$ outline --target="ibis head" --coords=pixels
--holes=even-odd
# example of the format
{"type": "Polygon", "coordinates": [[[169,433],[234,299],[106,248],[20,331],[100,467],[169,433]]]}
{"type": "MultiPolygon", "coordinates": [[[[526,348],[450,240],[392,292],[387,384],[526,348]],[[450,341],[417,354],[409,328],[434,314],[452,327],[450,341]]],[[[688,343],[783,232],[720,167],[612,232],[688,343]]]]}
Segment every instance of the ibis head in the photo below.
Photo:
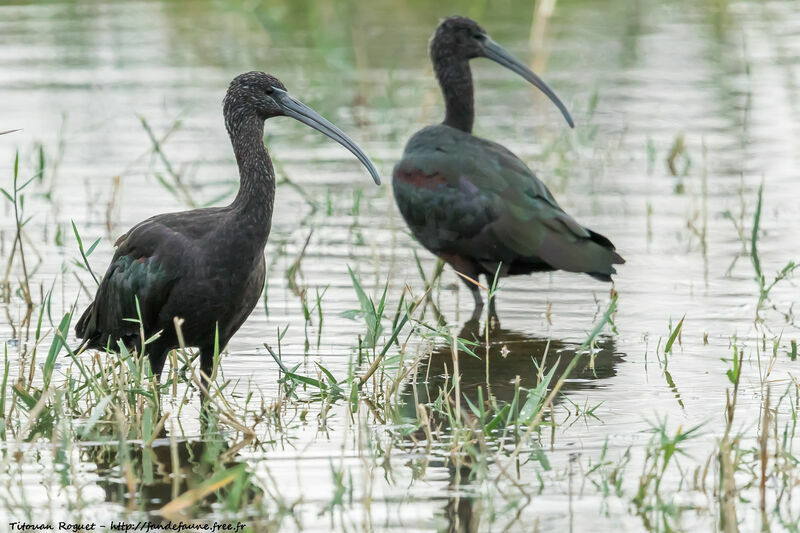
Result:
{"type": "Polygon", "coordinates": [[[337,127],[308,106],[290,96],[284,84],[274,76],[255,71],[239,75],[231,83],[224,101],[224,113],[227,127],[231,137],[235,137],[239,126],[254,115],[262,122],[272,117],[283,116],[290,117],[322,133],[345,147],[366,167],[376,184],[380,184],[380,178],[377,170],[372,162],[356,143],[337,127]]]}
{"type": "Polygon", "coordinates": [[[475,58],[487,58],[516,73],[543,92],[560,110],[570,127],[574,127],[574,123],[568,110],[552,89],[534,72],[492,39],[484,29],[474,21],[466,17],[457,16],[445,19],[440,23],[431,41],[430,54],[441,83],[446,84],[448,80],[448,65],[455,72],[457,65],[475,58]]]}

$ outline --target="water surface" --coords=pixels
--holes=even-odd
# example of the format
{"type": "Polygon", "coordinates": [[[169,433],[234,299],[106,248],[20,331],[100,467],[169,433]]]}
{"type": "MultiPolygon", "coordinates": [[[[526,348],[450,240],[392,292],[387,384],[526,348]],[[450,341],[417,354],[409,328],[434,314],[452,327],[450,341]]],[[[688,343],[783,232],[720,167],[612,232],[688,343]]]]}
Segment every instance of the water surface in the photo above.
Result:
{"type": "MultiPolygon", "coordinates": [[[[20,150],[22,177],[36,173],[40,144],[47,162],[44,177],[29,186],[25,209],[33,217],[25,228],[34,294],[53,288],[52,317],[90,302],[91,276],[74,265],[79,256],[69,221],[75,221],[86,243],[102,238],[89,260],[97,272],[105,270],[116,237],[145,216],[230,200],[236,189],[237,173],[220,111],[227,82],[244,70],[264,70],[281,78],[292,93],[349,132],[376,162],[386,183],[409,135],[442,116],[441,100],[427,57],[427,42],[440,16],[458,12],[477,17],[495,40],[534,66],[570,107],[577,127],[569,132],[556,110],[516,76],[485,60],[475,60],[477,134],[501,142],[530,164],[576,220],[611,238],[627,261],[617,277],[618,311],[598,342],[595,366],[578,365],[556,403],[557,438],[541,431],[548,464],[526,460],[519,478],[529,497],[500,497],[435,449],[421,471],[418,430],[404,443],[389,421],[383,427],[363,413],[353,418],[339,405],[322,425],[313,415],[273,441],[233,453],[230,464],[246,464],[267,496],[290,507],[256,528],[431,531],[492,529],[640,530],[647,525],[630,504],[654,420],[665,420],[670,428],[705,425],[680,458],[684,471],[702,469],[722,433],[732,344],[746,352],[735,428],[755,439],[766,382],[779,397],[798,368],[784,352],[799,332],[792,306],[800,297],[796,282],[779,282],[761,310],[753,263],[748,252],[758,189],[764,184],[757,255],[768,282],[800,249],[797,161],[800,3],[794,2],[654,2],[559,2],[540,40],[531,40],[532,5],[510,0],[494,4],[467,1],[433,6],[424,2],[159,2],[16,2],[0,5],[0,130],[23,129],[0,138],[0,177],[9,187],[15,150],[20,150]],[[601,455],[615,459],[631,454],[625,495],[603,494],[586,473],[601,455]],[[183,185],[177,188],[163,159],[155,155],[142,121],[163,141],[163,153],[183,185]],[[665,374],[662,350],[672,326],[686,318],[665,374]],[[780,355],[770,364],[772,339],[780,336],[780,355]],[[572,423],[576,407],[596,409],[572,423]],[[681,141],[686,150],[669,153],[681,141]]],[[[286,364],[317,377],[317,361],[337,376],[346,375],[364,324],[341,315],[359,305],[347,267],[352,268],[368,293],[379,297],[386,283],[392,310],[405,286],[423,293],[414,251],[428,276],[435,260],[410,238],[387,187],[376,188],[359,164],[340,146],[286,118],[268,121],[265,141],[281,172],[299,187],[279,185],[267,255],[269,268],[266,296],[230,344],[223,361],[224,376],[272,398],[278,394],[278,369],[263,347],[288,326],[279,346],[286,364]],[[309,237],[296,279],[313,303],[320,292],[325,321],[307,320],[286,275],[309,237]]],[[[585,276],[557,273],[502,280],[498,301],[501,329],[491,334],[489,387],[499,399],[513,395],[515,377],[532,389],[545,351],[563,367],[608,305],[609,286],[585,276]]],[[[26,507],[41,517],[72,513],[101,521],[120,516],[128,500],[109,448],[87,443],[71,459],[81,490],[57,490],[46,446],[11,488],[24,496],[0,508],[0,524],[23,515],[26,507]]],[[[405,346],[408,361],[420,353],[428,374],[407,379],[402,394],[413,417],[416,404],[434,400],[453,364],[448,345],[414,335],[405,346]]],[[[195,410],[188,409],[173,430],[180,441],[179,464],[202,478],[204,450],[228,448],[228,432],[203,428],[195,410]]],[[[448,267],[434,295],[454,334],[462,331],[473,301],[448,267]]],[[[144,481],[136,508],[144,512],[160,508],[172,495],[166,439],[139,453],[166,464],[162,477],[144,481]]],[[[14,361],[25,340],[18,328],[26,309],[14,292],[3,305],[0,333],[9,350],[12,380],[21,372],[14,361]]],[[[484,363],[462,354],[463,393],[472,400],[487,380],[484,363]]],[[[0,256],[8,257],[15,232],[13,212],[5,203],[0,218],[0,256]]],[[[715,515],[698,511],[683,514],[682,527],[713,528],[715,515]]],[[[760,525],[755,506],[741,506],[742,530],[760,525]]],[[[212,500],[197,514],[204,520],[225,514],[212,500]]],[[[680,483],[680,474],[670,471],[664,483],[680,483]]],[[[10,281],[21,276],[15,261],[10,281]]],[[[689,490],[685,500],[703,499],[689,490]]]]}

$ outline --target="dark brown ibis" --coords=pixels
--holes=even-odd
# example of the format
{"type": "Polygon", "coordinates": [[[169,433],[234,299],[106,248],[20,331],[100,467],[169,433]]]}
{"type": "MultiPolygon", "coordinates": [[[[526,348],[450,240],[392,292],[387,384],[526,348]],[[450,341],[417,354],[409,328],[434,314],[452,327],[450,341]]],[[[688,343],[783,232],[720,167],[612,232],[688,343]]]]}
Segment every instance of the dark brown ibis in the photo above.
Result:
{"type": "Polygon", "coordinates": [[[231,82],[224,100],[224,119],[239,169],[240,183],[238,194],[230,205],[158,215],[141,222],[117,240],[115,253],[92,302],[78,321],[75,330],[82,342],[81,349],[115,349],[120,341],[132,350],[141,345],[139,315],[146,335],[161,334],[145,348],[154,375],[160,376],[169,351],[179,346],[173,317],[183,318],[182,334],[186,345],[200,348],[201,371],[211,376],[215,343],[221,351],[257,304],[265,282],[265,247],[270,231],[275,192],[275,174],[262,138],[265,120],[277,116],[291,117],[321,132],[344,146],[366,166],[376,183],[381,184],[377,170],[360,148],[340,130],[306,105],[292,98],[279,80],[263,72],[248,72],[237,77],[231,82]]]}
{"type": "MultiPolygon", "coordinates": [[[[393,189],[397,205],[412,233],[423,246],[449,264],[459,273],[476,282],[483,273],[491,283],[496,273],[504,276],[559,270],[587,274],[599,280],[610,281],[616,265],[625,263],[609,239],[579,224],[560,207],[544,183],[515,155],[499,144],[471,135],[474,119],[473,86],[469,60],[484,56],[513,71],[545,93],[560,110],[570,126],[574,126],[571,116],[564,105],[544,81],[490,38],[478,24],[469,18],[451,17],[440,23],[430,44],[430,55],[444,98],[446,113],[442,124],[426,127],[412,136],[393,172],[393,189]]],[[[473,319],[479,317],[484,301],[476,284],[464,279],[475,300],[473,319]]],[[[491,301],[489,314],[496,315],[491,301]]]]}

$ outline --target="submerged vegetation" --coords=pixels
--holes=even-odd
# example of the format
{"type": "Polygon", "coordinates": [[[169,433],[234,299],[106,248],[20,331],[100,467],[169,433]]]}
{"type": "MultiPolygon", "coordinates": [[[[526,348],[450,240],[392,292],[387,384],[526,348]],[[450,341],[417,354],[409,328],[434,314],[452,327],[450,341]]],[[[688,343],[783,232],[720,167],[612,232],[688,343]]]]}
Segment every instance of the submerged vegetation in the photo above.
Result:
{"type": "MultiPolygon", "coordinates": [[[[103,143],[72,110],[51,139],[39,140],[38,132],[2,132],[0,236],[3,360],[0,377],[0,523],[150,521],[245,524],[252,531],[319,530],[532,531],[559,530],[735,531],[798,530],[800,472],[796,436],[800,391],[797,368],[797,217],[792,136],[783,142],[757,128],[776,111],[758,107],[765,95],[758,79],[776,79],[800,52],[782,37],[778,7],[706,3],[691,22],[650,2],[605,13],[583,2],[511,6],[535,15],[536,34],[476,2],[457,6],[470,16],[498,19],[498,34],[532,59],[574,102],[575,134],[541,126],[554,117],[529,94],[475,67],[489,115],[476,126],[506,144],[532,166],[577,217],[609,232],[628,261],[612,291],[588,279],[552,274],[503,280],[481,289],[497,301],[500,324],[467,320],[473,300],[450,269],[426,255],[406,234],[387,187],[375,191],[351,182],[355,167],[320,144],[299,151],[300,130],[271,138],[280,198],[267,251],[267,283],[260,306],[225,353],[215,353],[214,380],[207,389],[192,346],[171,352],[161,383],[154,381],[143,353],[155,332],[142,332],[139,350],[75,353],[74,313],[91,298],[118,233],[145,214],[229,202],[237,183],[208,176],[235,176],[221,124],[203,119],[218,114],[218,90],[228,71],[263,61],[260,55],[232,59],[186,31],[198,20],[216,20],[208,30],[222,39],[233,29],[257,50],[289,40],[279,67],[290,73],[300,49],[314,68],[305,83],[323,113],[350,123],[387,178],[408,134],[440,114],[424,47],[436,18],[416,20],[411,13],[428,11],[415,1],[382,36],[320,21],[355,20],[359,29],[376,22],[366,7],[314,3],[305,16],[290,2],[279,10],[232,2],[178,13],[167,3],[159,15],[180,60],[202,56],[226,74],[199,81],[201,102],[175,98],[122,111],[123,132],[102,130],[103,143]],[[652,49],[650,39],[679,40],[689,28],[706,64],[693,66],[678,105],[657,74],[675,66],[652,49]],[[590,45],[568,22],[607,16],[597,30],[610,45],[590,45]],[[773,43],[779,62],[748,55],[749,31],[773,43]],[[323,81],[334,74],[357,83],[329,88],[323,81]],[[398,31],[405,46],[390,41],[398,31]]],[[[143,32],[147,23],[120,7],[111,12],[143,32]]],[[[121,56],[121,68],[140,68],[129,56],[121,56]]],[[[145,57],[158,51],[141,42],[145,57]]]]}

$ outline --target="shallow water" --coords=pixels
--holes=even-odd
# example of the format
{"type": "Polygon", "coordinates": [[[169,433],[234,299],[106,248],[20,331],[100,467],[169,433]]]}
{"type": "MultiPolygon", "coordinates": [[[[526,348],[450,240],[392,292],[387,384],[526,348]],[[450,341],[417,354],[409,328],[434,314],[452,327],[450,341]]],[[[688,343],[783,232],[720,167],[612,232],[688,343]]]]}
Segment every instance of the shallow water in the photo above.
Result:
{"type": "MultiPolygon", "coordinates": [[[[534,460],[522,466],[521,482],[533,496],[511,511],[498,512],[507,502],[447,463],[445,453],[434,450],[426,469],[418,476],[419,448],[394,441],[392,428],[364,424],[337,407],[322,430],[314,420],[298,423],[283,442],[240,450],[231,461],[245,464],[264,487],[276,479],[271,497],[296,504],[280,526],[287,529],[443,530],[559,528],[637,531],[646,526],[625,497],[606,496],[577,472],[586,472],[604,450],[615,460],[630,450],[629,486],[634,493],[652,421],[666,419],[670,428],[704,425],[679,461],[687,472],[702,467],[723,431],[732,343],[744,349],[745,361],[735,427],[755,439],[766,382],[780,396],[798,365],[783,353],[799,333],[792,309],[800,290],[790,279],[776,285],[756,324],[759,289],[748,249],[759,186],[764,183],[757,256],[768,282],[800,250],[797,156],[800,139],[797,81],[800,52],[798,2],[558,2],[536,55],[529,48],[531,5],[510,0],[495,5],[454,1],[447,9],[420,2],[377,1],[368,3],[298,2],[263,5],[217,2],[5,3],[0,10],[0,131],[22,127],[23,131],[0,137],[0,170],[4,187],[10,186],[14,151],[20,149],[22,177],[35,174],[40,142],[47,162],[44,180],[33,182],[26,198],[28,252],[35,295],[55,283],[52,317],[90,302],[77,280],[91,289],[91,277],[73,264],[80,258],[69,221],[74,221],[86,243],[103,238],[89,259],[98,274],[108,265],[115,237],[149,215],[230,199],[236,187],[236,169],[221,117],[221,99],[232,76],[254,68],[278,75],[292,93],[346,130],[376,162],[386,185],[406,139],[421,126],[441,119],[441,101],[427,57],[426,45],[439,17],[456,11],[476,17],[499,43],[533,64],[571,109],[577,128],[569,132],[555,109],[514,75],[485,60],[475,60],[477,134],[503,143],[536,170],[568,212],[585,225],[611,238],[627,261],[616,278],[617,313],[599,341],[594,369],[581,365],[570,377],[556,407],[555,419],[588,405],[594,414],[560,426],[554,439],[542,430],[550,471],[534,460]],[[172,192],[155,176],[171,181],[165,164],[153,151],[140,116],[163,141],[163,152],[186,188],[172,192]],[[663,348],[672,326],[685,316],[682,333],[664,373],[663,348]],[[348,480],[344,506],[331,507],[338,471],[348,480]],[[362,439],[394,446],[390,454],[366,457],[362,439]],[[675,177],[666,163],[671,149],[681,135],[687,149],[674,158],[675,177]],[[780,354],[765,381],[773,337],[781,335],[780,354]]],[[[262,346],[289,325],[280,345],[285,363],[314,378],[318,361],[337,376],[346,374],[364,324],[341,315],[359,305],[347,268],[352,268],[369,294],[379,296],[387,282],[391,310],[407,284],[418,296],[424,289],[413,255],[416,250],[429,276],[435,261],[409,237],[387,186],[376,188],[355,159],[328,139],[285,118],[268,121],[265,140],[273,158],[303,193],[288,185],[279,185],[269,245],[267,295],[229,345],[222,367],[226,379],[248,381],[268,398],[278,394],[278,369],[262,346]],[[322,290],[323,327],[315,316],[307,325],[300,298],[292,292],[285,274],[311,235],[297,278],[312,300],[322,290]]],[[[538,361],[547,348],[565,363],[608,305],[609,286],[585,276],[557,273],[502,280],[497,300],[502,329],[492,333],[491,371],[462,354],[462,391],[471,400],[486,380],[498,399],[513,395],[515,375],[525,387],[535,387],[538,361]]],[[[124,483],[88,446],[72,460],[83,481],[82,516],[104,521],[125,508],[124,483]]],[[[414,401],[434,400],[453,356],[447,346],[412,336],[405,348],[410,358],[425,351],[426,379],[408,380],[402,393],[414,417],[414,401]]],[[[46,449],[19,483],[37,516],[67,514],[75,501],[51,495],[46,449]]],[[[434,296],[456,334],[471,313],[471,298],[448,267],[434,296]]],[[[178,432],[181,464],[202,477],[202,462],[192,450],[206,445],[196,411],[187,409],[178,432]]],[[[0,334],[9,348],[13,378],[25,303],[14,294],[3,306],[0,334]]],[[[169,477],[144,484],[142,508],[153,510],[167,502],[169,477]]],[[[8,256],[16,227],[8,203],[0,210],[1,257],[8,256]]],[[[716,518],[701,513],[684,515],[682,527],[713,528],[716,518]]],[[[742,506],[742,530],[759,526],[757,507],[742,506]]],[[[19,507],[0,505],[0,524],[20,515],[19,507]]],[[[198,516],[209,520],[223,512],[210,501],[198,516]]],[[[703,497],[687,489],[685,501],[703,497]]],[[[21,274],[15,262],[11,282],[21,274]]],[[[215,438],[227,447],[224,431],[215,438]]],[[[672,472],[665,483],[680,483],[672,472]]]]}

